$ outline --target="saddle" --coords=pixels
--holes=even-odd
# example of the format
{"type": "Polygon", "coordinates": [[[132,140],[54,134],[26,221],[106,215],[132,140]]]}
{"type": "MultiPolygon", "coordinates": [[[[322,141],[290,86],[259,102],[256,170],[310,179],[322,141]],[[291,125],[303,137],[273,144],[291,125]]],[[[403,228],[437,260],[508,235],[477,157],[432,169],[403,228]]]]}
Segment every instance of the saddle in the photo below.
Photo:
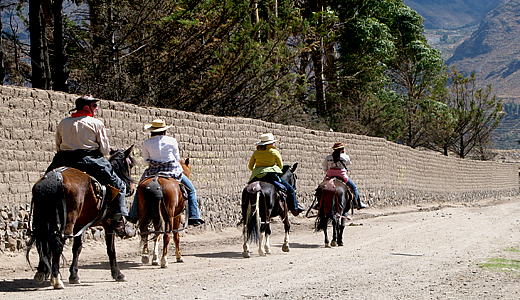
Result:
{"type": "MultiPolygon", "coordinates": [[[[184,184],[182,182],[178,181],[179,185],[181,190],[182,196],[186,201],[188,197],[188,192],[190,192],[192,190],[184,184]]],[[[172,177],[160,174],[155,174],[146,177],[141,180],[142,181],[149,178],[155,178],[149,184],[149,185],[153,183],[158,185],[158,183],[157,181],[159,177],[166,178],[170,179],[168,178],[176,179],[172,177]]]]}
{"type": "Polygon", "coordinates": [[[336,193],[336,189],[337,185],[344,184],[344,182],[342,179],[335,177],[323,181],[316,190],[316,197],[318,201],[319,209],[324,215],[328,215],[331,211],[335,202],[336,193]]]}
{"type": "MultiPolygon", "coordinates": [[[[256,179],[250,182],[251,183],[260,182],[264,182],[272,184],[274,186],[277,193],[278,198],[281,202],[285,202],[287,197],[287,189],[283,184],[278,181],[274,180],[266,180],[256,179]]],[[[256,185],[251,185],[251,187],[247,190],[250,192],[256,192],[260,190],[260,186],[256,187],[258,185],[254,184],[256,185]],[[251,189],[253,190],[248,190],[251,189]]]]}

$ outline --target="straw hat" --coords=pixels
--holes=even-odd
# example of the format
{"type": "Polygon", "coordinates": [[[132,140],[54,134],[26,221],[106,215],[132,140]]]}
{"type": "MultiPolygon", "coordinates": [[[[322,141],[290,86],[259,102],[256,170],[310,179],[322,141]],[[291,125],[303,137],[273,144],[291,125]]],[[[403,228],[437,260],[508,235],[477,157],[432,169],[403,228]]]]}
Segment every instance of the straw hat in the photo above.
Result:
{"type": "Polygon", "coordinates": [[[334,150],[340,149],[344,148],[344,147],[343,143],[339,142],[335,143],[331,148],[334,150]]]}
{"type": "Polygon", "coordinates": [[[260,136],[260,142],[257,143],[259,146],[271,144],[277,142],[277,140],[275,140],[273,134],[269,133],[268,133],[260,136]]]}
{"type": "Polygon", "coordinates": [[[166,125],[165,121],[161,119],[156,119],[152,121],[152,124],[146,124],[144,127],[145,129],[150,131],[151,132],[159,132],[167,130],[169,128],[173,126],[171,125],[166,125]]]}

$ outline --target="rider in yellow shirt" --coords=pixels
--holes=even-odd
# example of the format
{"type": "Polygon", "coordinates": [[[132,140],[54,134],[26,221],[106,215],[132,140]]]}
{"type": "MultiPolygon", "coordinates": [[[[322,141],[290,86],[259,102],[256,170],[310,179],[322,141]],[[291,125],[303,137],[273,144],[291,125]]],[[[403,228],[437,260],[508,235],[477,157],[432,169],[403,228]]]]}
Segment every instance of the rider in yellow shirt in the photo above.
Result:
{"type": "Polygon", "coordinates": [[[278,181],[286,187],[287,191],[287,203],[293,215],[296,216],[304,210],[304,209],[297,201],[294,188],[284,179],[280,176],[282,175],[283,164],[281,156],[274,144],[276,141],[271,133],[261,135],[260,140],[257,144],[257,150],[253,153],[248,166],[252,173],[249,182],[256,181],[256,180],[269,182],[278,181]]]}

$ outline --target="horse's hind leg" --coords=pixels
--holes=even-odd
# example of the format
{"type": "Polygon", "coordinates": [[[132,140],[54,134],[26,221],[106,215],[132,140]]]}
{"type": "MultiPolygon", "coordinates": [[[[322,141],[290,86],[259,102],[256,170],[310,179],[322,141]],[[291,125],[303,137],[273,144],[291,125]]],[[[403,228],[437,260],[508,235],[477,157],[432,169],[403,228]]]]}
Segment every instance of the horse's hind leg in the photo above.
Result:
{"type": "Polygon", "coordinates": [[[46,260],[50,262],[50,256],[51,258],[47,245],[47,243],[42,243],[41,246],[42,247],[41,251],[42,255],[39,260],[39,264],[37,268],[37,273],[35,274],[34,279],[37,284],[41,284],[50,277],[50,270],[47,263],[44,261],[46,260]],[[46,258],[42,257],[46,255],[46,258]]]}
{"type": "Polygon", "coordinates": [[[107,247],[107,253],[109,257],[109,261],[111,270],[111,274],[114,279],[119,282],[123,282],[126,281],[125,277],[121,272],[118,266],[116,257],[115,244],[115,235],[113,234],[107,234],[109,235],[105,235],[105,239],[107,247]]]}
{"type": "Polygon", "coordinates": [[[258,252],[260,256],[266,256],[266,254],[264,250],[263,249],[263,245],[265,241],[266,237],[265,232],[261,232],[260,235],[260,239],[258,252]]]}
{"type": "Polygon", "coordinates": [[[42,284],[45,280],[49,278],[50,274],[50,272],[46,264],[42,261],[40,261],[38,266],[37,268],[37,272],[34,277],[35,282],[38,284],[42,284]]]}
{"type": "Polygon", "coordinates": [[[57,241],[58,239],[56,236],[56,241],[52,241],[50,242],[55,242],[58,244],[53,248],[55,249],[52,254],[51,274],[50,281],[51,285],[56,289],[63,289],[64,285],[61,279],[61,275],[59,272],[59,264],[63,247],[61,243],[61,241],[57,241]]]}
{"type": "Polygon", "coordinates": [[[345,226],[346,220],[346,215],[345,218],[342,218],[341,221],[340,225],[338,225],[338,246],[343,246],[343,234],[345,226]]]}
{"type": "Polygon", "coordinates": [[[156,234],[153,239],[153,246],[152,265],[155,265],[153,266],[159,265],[159,253],[158,255],[159,249],[160,235],[158,234],[156,234]]]}
{"type": "MultiPolygon", "coordinates": [[[[175,251],[176,261],[179,262],[183,262],[183,258],[181,254],[180,247],[180,236],[179,232],[174,232],[173,234],[173,238],[175,247],[175,251]]],[[[180,226],[180,217],[179,217],[173,221],[173,227],[174,229],[178,229],[180,226]]],[[[165,246],[166,248],[166,243],[165,246]]]]}
{"type": "Polygon", "coordinates": [[[284,219],[284,232],[285,230],[284,242],[282,246],[282,251],[284,252],[288,252],[290,251],[289,244],[289,237],[290,225],[288,216],[286,215],[284,219]]]}
{"type": "Polygon", "coordinates": [[[243,252],[242,254],[244,258],[250,258],[251,254],[247,240],[247,220],[244,221],[243,232],[243,252]]]}
{"type": "Polygon", "coordinates": [[[163,250],[161,260],[161,268],[166,268],[168,265],[167,255],[168,251],[168,246],[171,238],[171,234],[167,233],[163,235],[163,250]]]}
{"type": "Polygon", "coordinates": [[[337,246],[337,238],[338,224],[335,218],[333,218],[332,223],[333,236],[331,244],[332,248],[333,247],[337,246]]]}
{"type": "Polygon", "coordinates": [[[72,250],[73,254],[73,259],[71,265],[69,269],[70,272],[69,281],[70,284],[80,284],[80,282],[77,272],[78,274],[78,261],[82,248],[82,243],[81,236],[79,236],[74,238],[73,246],[72,250]]]}

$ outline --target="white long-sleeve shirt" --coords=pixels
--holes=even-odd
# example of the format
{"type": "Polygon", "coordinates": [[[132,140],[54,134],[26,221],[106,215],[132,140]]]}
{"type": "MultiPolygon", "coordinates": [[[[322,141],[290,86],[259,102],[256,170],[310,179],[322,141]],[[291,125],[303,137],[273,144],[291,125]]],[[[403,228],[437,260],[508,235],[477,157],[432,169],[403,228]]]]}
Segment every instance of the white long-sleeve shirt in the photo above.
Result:
{"type": "Polygon", "coordinates": [[[346,169],[346,166],[353,164],[350,160],[349,156],[341,152],[339,162],[334,162],[332,154],[327,156],[323,162],[322,164],[323,170],[325,172],[329,169],[346,169]],[[341,161],[342,162],[344,163],[342,165],[341,161]]]}

